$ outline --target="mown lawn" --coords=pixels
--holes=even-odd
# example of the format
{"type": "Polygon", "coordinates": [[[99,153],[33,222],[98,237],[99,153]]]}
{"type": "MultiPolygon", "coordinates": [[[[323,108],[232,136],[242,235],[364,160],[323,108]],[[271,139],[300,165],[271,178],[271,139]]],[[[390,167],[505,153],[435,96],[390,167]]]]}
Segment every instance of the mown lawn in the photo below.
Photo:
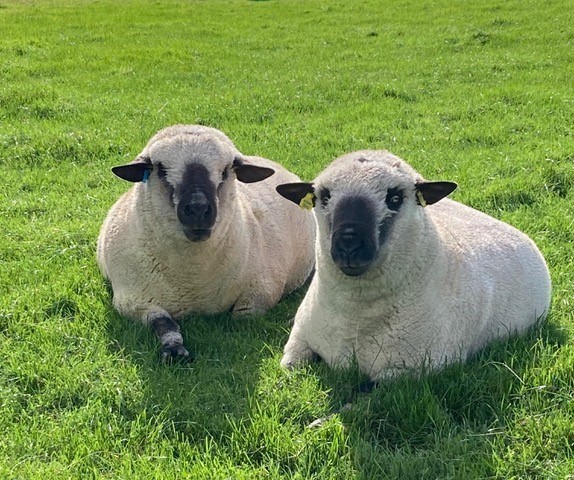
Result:
{"type": "Polygon", "coordinates": [[[238,479],[467,479],[574,479],[574,207],[574,15],[570,0],[481,1],[339,0],[201,1],[163,0],[0,0],[0,282],[0,477],[19,479],[71,478],[238,479]],[[131,161],[154,132],[173,123],[200,123],[223,129],[244,153],[271,157],[309,181],[337,155],[360,148],[385,148],[403,157],[428,178],[455,180],[461,186],[452,196],[526,231],[539,245],[550,265],[554,287],[552,311],[547,322],[524,338],[498,343],[468,362],[419,379],[402,378],[355,397],[353,409],[338,411],[363,379],[354,372],[332,372],[319,363],[289,374],[278,364],[303,288],[263,317],[238,321],[227,316],[186,318],[183,334],[198,360],[191,365],[161,366],[152,332],[121,318],[111,308],[111,295],[95,264],[95,241],[106,211],[127,186],[110,173],[111,166],[131,161]],[[323,424],[309,428],[314,420],[327,416],[323,424]]]}

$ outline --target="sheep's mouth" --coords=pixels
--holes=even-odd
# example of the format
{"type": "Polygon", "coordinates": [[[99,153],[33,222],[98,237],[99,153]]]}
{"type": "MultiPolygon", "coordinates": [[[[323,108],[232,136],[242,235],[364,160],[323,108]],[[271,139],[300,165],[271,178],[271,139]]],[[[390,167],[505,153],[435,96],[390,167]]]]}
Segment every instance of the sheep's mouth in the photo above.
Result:
{"type": "Polygon", "coordinates": [[[362,265],[358,266],[354,265],[338,265],[338,266],[342,273],[346,275],[347,276],[356,277],[361,275],[365,273],[369,268],[370,264],[366,264],[368,265],[362,265]]]}
{"type": "Polygon", "coordinates": [[[377,254],[378,248],[375,235],[371,232],[367,232],[363,229],[348,225],[335,231],[331,240],[331,258],[340,271],[347,276],[356,277],[362,275],[369,269],[377,254]]]}
{"type": "Polygon", "coordinates": [[[196,229],[198,228],[183,227],[183,231],[188,240],[195,242],[200,242],[205,241],[210,238],[211,234],[211,228],[196,229]]]}

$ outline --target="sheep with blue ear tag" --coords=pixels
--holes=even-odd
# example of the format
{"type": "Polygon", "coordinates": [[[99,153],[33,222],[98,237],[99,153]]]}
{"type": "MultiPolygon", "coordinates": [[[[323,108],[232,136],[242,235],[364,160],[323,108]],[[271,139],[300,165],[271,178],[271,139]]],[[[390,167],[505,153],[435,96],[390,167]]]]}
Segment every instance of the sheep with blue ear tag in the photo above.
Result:
{"type": "Polygon", "coordinates": [[[317,222],[316,272],[306,295],[297,312],[281,364],[289,369],[318,355],[331,366],[345,367],[355,358],[360,369],[374,380],[425,367],[435,368],[463,359],[495,339],[522,332],[546,316],[550,304],[551,284],[547,265],[534,243],[523,233],[509,225],[446,197],[458,186],[451,182],[428,182],[404,161],[387,151],[359,151],[342,156],[326,168],[313,183],[290,183],[276,187],[279,193],[296,204],[312,208],[317,222]]]}
{"type": "Polygon", "coordinates": [[[279,183],[299,181],[298,177],[270,160],[242,155],[226,135],[214,128],[192,125],[176,125],[162,130],[152,137],[135,161],[112,169],[116,175],[135,185],[113,205],[104,222],[98,239],[97,258],[101,270],[112,286],[114,307],[122,314],[152,327],[161,343],[162,358],[165,362],[190,357],[176,320],[190,313],[213,314],[231,312],[236,315],[259,314],[273,306],[284,296],[303,284],[313,269],[315,224],[311,214],[284,201],[274,190],[279,183]]]}

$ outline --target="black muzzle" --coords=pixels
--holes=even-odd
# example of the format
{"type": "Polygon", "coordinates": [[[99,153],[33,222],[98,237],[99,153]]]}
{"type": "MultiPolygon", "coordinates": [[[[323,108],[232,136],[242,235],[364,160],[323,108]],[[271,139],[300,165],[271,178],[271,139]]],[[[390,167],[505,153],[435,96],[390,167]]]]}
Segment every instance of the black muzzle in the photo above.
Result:
{"type": "Polygon", "coordinates": [[[176,196],[178,197],[177,212],[178,221],[182,224],[183,230],[187,238],[192,241],[203,241],[209,238],[217,216],[216,192],[213,184],[209,179],[209,175],[207,169],[200,165],[192,165],[188,169],[184,178],[183,187],[177,189],[176,196]]]}
{"type": "Polygon", "coordinates": [[[358,276],[366,272],[378,253],[377,230],[373,207],[367,200],[360,197],[350,197],[340,201],[334,212],[331,242],[331,256],[334,262],[345,275],[352,276],[358,276]]]}

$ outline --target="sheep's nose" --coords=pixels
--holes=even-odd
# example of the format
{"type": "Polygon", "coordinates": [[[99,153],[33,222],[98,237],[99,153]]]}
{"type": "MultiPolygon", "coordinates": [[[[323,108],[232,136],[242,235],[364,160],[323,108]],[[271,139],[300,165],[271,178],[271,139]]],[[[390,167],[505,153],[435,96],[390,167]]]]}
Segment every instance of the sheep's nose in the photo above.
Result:
{"type": "Polygon", "coordinates": [[[360,227],[350,226],[343,226],[334,232],[332,239],[331,256],[334,262],[345,275],[352,276],[358,276],[365,272],[369,267],[373,261],[377,252],[377,246],[374,237],[360,227]]]}
{"type": "Polygon", "coordinates": [[[361,249],[363,245],[363,241],[361,237],[358,233],[354,228],[348,227],[343,230],[339,235],[335,246],[341,256],[345,257],[348,259],[352,257],[354,253],[361,249]]]}
{"type": "Polygon", "coordinates": [[[188,203],[183,206],[183,212],[186,217],[195,219],[200,220],[207,216],[209,214],[211,207],[207,201],[197,201],[188,203]]]}
{"type": "Polygon", "coordinates": [[[178,216],[180,221],[184,224],[193,224],[198,226],[209,226],[203,224],[210,224],[213,219],[213,206],[207,197],[202,192],[195,192],[190,197],[187,202],[179,205],[178,210],[178,216]]]}

